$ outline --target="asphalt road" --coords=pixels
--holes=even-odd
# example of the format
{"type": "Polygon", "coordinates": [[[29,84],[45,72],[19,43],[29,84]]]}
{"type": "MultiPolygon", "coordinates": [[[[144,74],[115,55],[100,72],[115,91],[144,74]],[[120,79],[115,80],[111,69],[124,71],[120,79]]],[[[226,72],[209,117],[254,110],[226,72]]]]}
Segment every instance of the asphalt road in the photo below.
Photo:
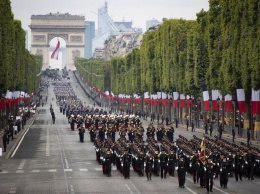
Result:
{"type": "MultiPolygon", "coordinates": [[[[175,194],[195,194],[206,193],[206,189],[200,188],[198,184],[193,183],[191,175],[188,175],[186,181],[186,187],[182,189],[178,187],[178,181],[177,177],[167,177],[167,179],[162,179],[158,177],[152,177],[152,181],[147,181],[146,177],[140,177],[131,168],[130,179],[124,179],[121,173],[117,171],[114,166],[112,170],[112,177],[107,177],[102,174],[102,167],[95,159],[95,152],[88,133],[85,134],[85,143],[79,143],[79,136],[77,131],[71,131],[69,125],[65,116],[59,112],[59,108],[56,104],[56,102],[51,100],[54,96],[53,90],[53,86],[50,86],[43,96],[48,94],[48,101],[43,107],[39,107],[38,113],[34,116],[34,120],[32,124],[28,129],[24,131],[24,137],[17,138],[16,149],[10,150],[10,157],[6,158],[0,157],[0,168],[3,172],[0,172],[0,194],[12,193],[25,194],[50,194],[55,193],[59,194],[68,193],[72,194],[83,193],[110,193],[127,194],[131,193],[144,194],[168,193],[175,194]],[[51,115],[49,109],[51,102],[56,116],[56,123],[52,125],[51,115]]],[[[236,182],[234,178],[230,178],[228,184],[228,189],[224,189],[220,188],[219,180],[214,180],[213,194],[246,193],[250,194],[259,193],[260,183],[260,179],[256,177],[254,181],[249,181],[245,178],[240,182],[236,182]]],[[[70,73],[71,81],[78,96],[82,101],[88,104],[94,104],[85,95],[82,89],[74,86],[80,86],[71,72],[70,73]]],[[[175,132],[175,138],[180,134],[190,139],[195,134],[202,138],[202,130],[197,130],[194,134],[180,126],[175,132]]],[[[142,120],[144,127],[147,127],[149,122],[142,120]]],[[[229,139],[228,135],[223,137],[229,139]]]]}

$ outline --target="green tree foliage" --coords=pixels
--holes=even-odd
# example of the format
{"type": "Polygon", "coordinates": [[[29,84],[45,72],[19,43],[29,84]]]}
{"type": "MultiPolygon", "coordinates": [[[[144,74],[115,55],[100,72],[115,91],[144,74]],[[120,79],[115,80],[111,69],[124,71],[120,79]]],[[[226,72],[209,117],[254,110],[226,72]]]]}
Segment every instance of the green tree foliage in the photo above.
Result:
{"type": "Polygon", "coordinates": [[[110,80],[109,76],[110,72],[109,66],[110,66],[109,62],[106,61],[101,59],[93,59],[89,60],[81,58],[76,58],[75,63],[76,66],[79,71],[87,83],[103,92],[108,89],[110,88],[110,80]]]}
{"type": "Polygon", "coordinates": [[[11,90],[12,88],[13,76],[12,71],[13,73],[13,66],[12,64],[13,60],[12,56],[15,48],[14,47],[14,23],[13,14],[11,10],[11,7],[10,0],[1,0],[0,11],[0,27],[1,25],[0,32],[1,36],[0,55],[1,58],[0,63],[0,85],[2,94],[6,92],[7,90],[11,90]]]}
{"type": "Polygon", "coordinates": [[[38,87],[40,80],[40,76],[35,76],[40,73],[42,66],[42,56],[37,56],[31,55],[25,47],[25,32],[22,28],[21,22],[17,20],[14,20],[13,14],[11,8],[11,4],[10,0],[0,0],[0,91],[1,95],[5,94],[7,90],[14,91],[19,91],[26,88],[25,92],[30,93],[34,92],[38,87]]]}

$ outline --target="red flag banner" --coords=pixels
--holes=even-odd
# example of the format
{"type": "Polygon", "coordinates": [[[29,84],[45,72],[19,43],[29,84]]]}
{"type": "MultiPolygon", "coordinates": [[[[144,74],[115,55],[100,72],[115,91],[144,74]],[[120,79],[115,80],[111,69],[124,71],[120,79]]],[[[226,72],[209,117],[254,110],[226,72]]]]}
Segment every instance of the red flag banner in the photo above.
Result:
{"type": "Polygon", "coordinates": [[[207,164],[206,163],[206,148],[204,138],[203,138],[200,146],[201,148],[200,157],[199,158],[203,165],[207,164]]]}
{"type": "Polygon", "coordinates": [[[51,55],[51,59],[55,59],[58,60],[59,49],[60,45],[60,42],[59,39],[55,49],[51,55]]]}
{"type": "Polygon", "coordinates": [[[204,111],[209,111],[210,110],[209,97],[209,92],[207,91],[203,91],[203,95],[204,107],[204,111]]]}
{"type": "Polygon", "coordinates": [[[228,112],[232,112],[233,111],[232,100],[232,96],[228,94],[228,95],[225,96],[225,111],[228,112]]]}
{"type": "Polygon", "coordinates": [[[246,112],[246,108],[245,95],[244,89],[237,89],[237,94],[238,108],[240,113],[242,113],[246,112]]]}
{"type": "Polygon", "coordinates": [[[255,90],[252,89],[252,93],[251,108],[251,113],[254,114],[260,114],[260,90],[255,91],[255,90]]]}

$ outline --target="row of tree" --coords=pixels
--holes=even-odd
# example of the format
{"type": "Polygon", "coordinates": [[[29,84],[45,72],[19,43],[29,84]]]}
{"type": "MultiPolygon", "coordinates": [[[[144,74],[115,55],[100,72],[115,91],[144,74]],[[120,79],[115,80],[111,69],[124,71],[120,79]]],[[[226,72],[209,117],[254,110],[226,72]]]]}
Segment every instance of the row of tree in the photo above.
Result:
{"type": "Polygon", "coordinates": [[[11,4],[10,0],[0,0],[0,92],[2,97],[6,94],[7,90],[12,91],[24,91],[29,94],[33,93],[38,88],[40,80],[40,76],[38,76],[41,70],[42,66],[42,56],[31,55],[27,49],[25,44],[26,40],[26,32],[22,28],[21,21],[15,20],[11,8],[11,4]]]}
{"type": "MultiPolygon", "coordinates": [[[[260,27],[260,1],[256,0],[243,0],[239,1],[227,0],[209,0],[209,11],[202,10],[198,13],[196,21],[180,19],[172,19],[164,21],[158,28],[149,31],[144,35],[140,49],[135,49],[125,57],[112,58],[110,62],[110,78],[111,82],[109,89],[115,94],[131,94],[136,93],[140,95],[147,91],[152,95],[158,91],[171,92],[175,90],[186,95],[193,95],[195,98],[202,97],[202,84],[205,82],[208,90],[219,89],[223,96],[229,94],[236,99],[236,89],[244,87],[245,91],[248,112],[250,110],[251,92],[252,88],[256,90],[260,89],[260,27]]],[[[92,62],[83,62],[81,58],[80,64],[85,68],[92,62]]],[[[91,83],[95,85],[96,81],[91,83]]],[[[102,90],[104,86],[99,88],[102,90]]],[[[105,62],[106,66],[109,64],[105,62]]]]}

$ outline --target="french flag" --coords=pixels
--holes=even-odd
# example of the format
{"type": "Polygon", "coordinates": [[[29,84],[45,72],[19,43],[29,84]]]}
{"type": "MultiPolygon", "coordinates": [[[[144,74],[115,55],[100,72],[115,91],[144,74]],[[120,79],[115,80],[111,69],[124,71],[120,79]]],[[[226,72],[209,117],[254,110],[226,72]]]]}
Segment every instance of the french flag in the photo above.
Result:
{"type": "Polygon", "coordinates": [[[218,108],[219,105],[217,100],[219,96],[220,100],[221,99],[220,95],[219,90],[212,90],[212,110],[215,111],[219,110],[219,106],[218,108]]]}
{"type": "Polygon", "coordinates": [[[108,99],[110,98],[109,91],[105,91],[105,98],[108,99]]]}
{"type": "Polygon", "coordinates": [[[184,94],[180,94],[180,108],[185,108],[186,107],[186,103],[185,96],[184,94]]]}
{"type": "Polygon", "coordinates": [[[155,94],[151,96],[152,100],[151,99],[152,103],[152,106],[157,106],[157,97],[158,99],[157,94],[155,94]]]}
{"type": "Polygon", "coordinates": [[[255,90],[252,89],[252,93],[251,106],[251,114],[260,114],[260,90],[255,91],[255,90]]]}
{"type": "Polygon", "coordinates": [[[244,89],[237,89],[237,91],[236,89],[237,93],[238,109],[241,114],[242,113],[246,112],[246,108],[245,95],[244,89]]]}
{"type": "Polygon", "coordinates": [[[60,45],[60,42],[59,39],[55,49],[51,55],[51,59],[55,59],[58,60],[59,49],[60,45]]]}
{"type": "Polygon", "coordinates": [[[149,92],[145,92],[144,95],[144,100],[145,104],[150,104],[150,97],[149,92]]]}
{"type": "Polygon", "coordinates": [[[232,100],[232,96],[228,94],[226,95],[225,96],[225,112],[232,112],[233,111],[232,100]]]}
{"type": "Polygon", "coordinates": [[[210,109],[209,96],[209,92],[207,90],[206,85],[204,82],[202,85],[203,93],[203,97],[204,107],[204,111],[209,111],[210,109]]]}
{"type": "Polygon", "coordinates": [[[162,106],[166,106],[166,93],[162,92],[162,106]]]}
{"type": "Polygon", "coordinates": [[[179,93],[176,91],[173,92],[174,106],[176,108],[178,108],[178,103],[179,93]]]}

